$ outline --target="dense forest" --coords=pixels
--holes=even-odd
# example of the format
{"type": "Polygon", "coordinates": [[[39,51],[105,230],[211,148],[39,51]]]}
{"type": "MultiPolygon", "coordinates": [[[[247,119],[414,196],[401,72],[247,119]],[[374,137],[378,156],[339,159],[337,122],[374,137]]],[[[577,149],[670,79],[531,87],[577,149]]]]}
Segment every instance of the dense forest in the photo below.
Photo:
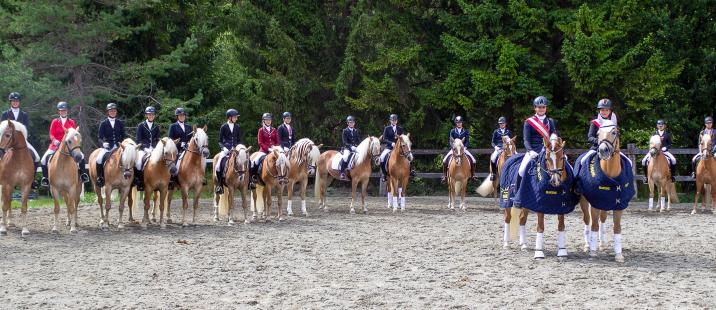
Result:
{"type": "Polygon", "coordinates": [[[210,134],[217,132],[227,108],[238,108],[247,140],[254,143],[261,113],[291,111],[298,134],[328,145],[336,145],[346,115],[355,115],[363,132],[378,136],[390,113],[398,113],[416,148],[445,148],[452,117],[463,114],[473,137],[473,147],[487,147],[498,116],[505,115],[515,130],[531,112],[531,98],[544,94],[551,101],[550,112],[571,147],[586,147],[587,122],[595,116],[597,99],[604,97],[614,100],[625,140],[644,147],[658,117],[666,120],[675,138],[675,146],[694,147],[704,116],[713,114],[716,101],[716,1],[711,0],[503,1],[424,0],[286,1],[38,0],[30,1],[0,0],[0,92],[20,91],[23,95],[23,107],[31,113],[31,140],[44,150],[55,104],[62,99],[72,104],[71,116],[79,121],[88,150],[96,144],[96,126],[107,102],[118,102],[121,116],[132,126],[141,120],[143,107],[154,105],[167,129],[176,107],[187,107],[191,122],[209,125],[210,134]]]}

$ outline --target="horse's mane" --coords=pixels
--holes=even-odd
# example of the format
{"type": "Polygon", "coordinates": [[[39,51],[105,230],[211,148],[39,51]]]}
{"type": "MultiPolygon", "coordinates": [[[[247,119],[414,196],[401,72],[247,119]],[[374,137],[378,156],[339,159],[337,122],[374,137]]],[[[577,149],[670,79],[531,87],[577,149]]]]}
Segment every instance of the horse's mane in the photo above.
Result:
{"type": "Polygon", "coordinates": [[[195,131],[194,136],[199,147],[203,146],[208,144],[208,137],[203,128],[196,128],[195,131]]]}
{"type": "Polygon", "coordinates": [[[355,158],[355,164],[356,166],[362,163],[363,161],[366,157],[369,151],[369,148],[372,140],[370,139],[373,137],[369,137],[365,139],[357,146],[355,158]]]}
{"type": "Polygon", "coordinates": [[[176,153],[177,151],[176,146],[172,140],[166,137],[160,140],[152,152],[150,158],[150,162],[155,165],[162,157],[165,151],[168,152],[172,152],[176,153]],[[164,141],[164,143],[161,142],[164,141]]]}
{"type": "Polygon", "coordinates": [[[462,139],[453,139],[452,143],[452,147],[455,148],[460,148],[464,147],[462,139]]]}
{"type": "Polygon", "coordinates": [[[7,121],[0,122],[0,132],[4,132],[9,125],[9,122],[12,122],[16,130],[20,131],[23,135],[23,136],[26,140],[28,136],[27,128],[22,123],[15,121],[9,120],[5,120],[7,121]]]}
{"type": "Polygon", "coordinates": [[[306,160],[305,155],[309,155],[314,145],[313,141],[307,138],[303,138],[299,140],[290,148],[289,153],[290,158],[295,158],[296,164],[299,166],[306,160]]]}
{"type": "Polygon", "coordinates": [[[412,145],[412,144],[408,135],[400,135],[400,138],[404,140],[402,141],[409,147],[413,146],[412,145]]]}
{"type": "Polygon", "coordinates": [[[661,146],[661,139],[658,135],[654,135],[650,137],[650,141],[649,143],[650,147],[657,147],[657,148],[661,146]]]}
{"type": "Polygon", "coordinates": [[[131,167],[132,163],[136,160],[137,154],[136,144],[132,139],[128,138],[127,138],[122,141],[123,146],[124,145],[125,145],[121,160],[122,164],[126,165],[131,167]]]}

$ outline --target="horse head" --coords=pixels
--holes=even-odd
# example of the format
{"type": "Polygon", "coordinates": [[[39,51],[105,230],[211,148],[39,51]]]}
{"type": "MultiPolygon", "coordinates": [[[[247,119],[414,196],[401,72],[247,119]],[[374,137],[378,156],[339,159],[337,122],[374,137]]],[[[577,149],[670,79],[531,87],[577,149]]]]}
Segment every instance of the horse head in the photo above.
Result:
{"type": "Polygon", "coordinates": [[[512,155],[516,154],[517,152],[516,142],[515,142],[517,137],[510,138],[509,136],[502,136],[503,148],[502,148],[505,153],[508,158],[512,155]]]}
{"type": "Polygon", "coordinates": [[[565,141],[560,137],[555,134],[551,134],[549,140],[545,139],[544,149],[545,151],[545,163],[547,172],[550,178],[550,184],[555,187],[559,187],[566,178],[566,173],[564,173],[566,162],[564,152],[565,141]]]}
{"type": "Polygon", "coordinates": [[[239,179],[240,183],[249,169],[250,158],[249,160],[249,152],[252,146],[247,147],[242,144],[238,144],[232,151],[231,157],[233,157],[234,166],[233,168],[234,172],[238,174],[239,179]]]}
{"type": "Polygon", "coordinates": [[[210,155],[208,143],[208,136],[206,133],[207,128],[206,125],[202,128],[199,128],[195,126],[193,130],[194,134],[192,138],[192,142],[196,145],[197,151],[203,158],[208,158],[210,155]]]}
{"type": "Polygon", "coordinates": [[[120,167],[123,171],[123,177],[127,180],[131,178],[133,169],[135,165],[137,154],[137,145],[132,139],[126,138],[120,145],[120,153],[121,151],[120,160],[120,167]]]}
{"type": "Polygon", "coordinates": [[[404,135],[400,135],[396,141],[396,145],[395,148],[398,152],[398,153],[401,157],[405,157],[408,161],[412,161],[413,159],[413,155],[411,149],[411,142],[409,138],[410,134],[409,133],[404,135]]]}
{"type": "Polygon", "coordinates": [[[85,158],[81,150],[82,139],[81,135],[79,131],[79,127],[76,128],[65,128],[65,134],[63,140],[64,147],[66,148],[67,155],[71,156],[76,163],[80,162],[85,158]]]}
{"type": "Polygon", "coordinates": [[[618,129],[614,123],[608,120],[605,120],[597,132],[598,138],[598,150],[597,150],[600,160],[609,160],[619,149],[619,133],[618,129]]]}
{"type": "Polygon", "coordinates": [[[462,139],[453,139],[451,136],[451,141],[452,151],[453,157],[457,166],[460,167],[462,163],[462,159],[464,154],[464,138],[462,139]]]}
{"type": "Polygon", "coordinates": [[[712,138],[711,134],[707,133],[703,133],[705,134],[701,135],[700,140],[699,148],[702,155],[701,159],[705,159],[712,155],[711,151],[713,147],[712,142],[712,138]]]}
{"type": "Polygon", "coordinates": [[[157,146],[161,153],[161,158],[165,166],[169,168],[169,172],[173,175],[177,174],[178,168],[176,165],[178,151],[176,145],[178,142],[179,144],[179,139],[173,140],[167,137],[163,137],[160,141],[157,146]],[[161,148],[158,147],[161,145],[161,148]]]}
{"type": "Polygon", "coordinates": [[[270,150],[274,156],[274,165],[276,169],[277,173],[274,177],[278,179],[279,183],[283,185],[288,182],[287,177],[289,170],[290,166],[289,165],[289,161],[282,147],[275,146],[270,150]]]}
{"type": "Polygon", "coordinates": [[[657,135],[653,135],[650,139],[649,146],[649,152],[652,158],[657,156],[661,148],[661,137],[657,135]]]}

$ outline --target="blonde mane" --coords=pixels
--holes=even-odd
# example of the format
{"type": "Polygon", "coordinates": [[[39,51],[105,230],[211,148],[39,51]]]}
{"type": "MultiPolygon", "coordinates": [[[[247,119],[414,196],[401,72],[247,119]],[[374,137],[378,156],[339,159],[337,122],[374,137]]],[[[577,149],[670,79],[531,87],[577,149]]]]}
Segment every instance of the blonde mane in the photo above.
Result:
{"type": "Polygon", "coordinates": [[[661,145],[661,140],[660,136],[656,135],[654,135],[650,137],[650,141],[649,144],[650,148],[655,148],[660,149],[661,145]]]}
{"type": "Polygon", "coordinates": [[[362,163],[366,159],[368,155],[371,151],[371,145],[373,149],[375,149],[377,145],[378,151],[380,146],[376,138],[371,136],[365,139],[360,143],[356,149],[355,162],[356,166],[362,163]]]}
{"type": "Polygon", "coordinates": [[[176,154],[177,150],[176,146],[172,140],[166,137],[160,140],[152,151],[150,158],[150,163],[155,164],[162,158],[165,153],[172,153],[176,154]]]}
{"type": "Polygon", "coordinates": [[[121,163],[123,167],[133,167],[135,161],[137,156],[137,145],[131,138],[126,138],[122,143],[124,149],[121,158],[121,163]]]}
{"type": "Polygon", "coordinates": [[[20,131],[23,135],[24,138],[27,139],[28,135],[27,129],[23,124],[16,121],[8,120],[0,122],[0,132],[4,132],[9,125],[9,122],[12,122],[14,127],[17,131],[20,131]]]}

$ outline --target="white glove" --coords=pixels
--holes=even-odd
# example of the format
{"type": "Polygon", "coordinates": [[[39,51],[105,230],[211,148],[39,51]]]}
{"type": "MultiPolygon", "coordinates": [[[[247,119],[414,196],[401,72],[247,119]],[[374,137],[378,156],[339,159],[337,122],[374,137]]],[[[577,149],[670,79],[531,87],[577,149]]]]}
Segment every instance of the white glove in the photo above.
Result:
{"type": "Polygon", "coordinates": [[[182,148],[186,148],[187,147],[187,143],[185,142],[181,142],[181,146],[182,148]]]}
{"type": "Polygon", "coordinates": [[[229,153],[229,152],[228,148],[224,147],[223,146],[222,151],[225,153],[229,153]]]}
{"type": "Polygon", "coordinates": [[[499,151],[501,148],[498,146],[494,146],[494,150],[497,151],[499,151]]]}
{"type": "Polygon", "coordinates": [[[53,143],[55,146],[59,146],[60,145],[60,141],[58,140],[54,140],[53,143]]]}
{"type": "Polygon", "coordinates": [[[667,150],[667,148],[666,147],[662,147],[661,150],[662,152],[666,152],[667,150]]]}
{"type": "Polygon", "coordinates": [[[532,151],[528,151],[527,156],[528,154],[531,158],[535,158],[538,157],[538,153],[535,153],[537,152],[530,150],[532,151]]]}
{"type": "Polygon", "coordinates": [[[356,147],[355,146],[351,146],[350,149],[353,153],[354,152],[356,151],[356,147]]]}
{"type": "Polygon", "coordinates": [[[104,142],[102,145],[104,149],[105,148],[108,149],[110,145],[109,144],[108,142],[104,142]]]}
{"type": "Polygon", "coordinates": [[[390,144],[393,146],[391,147],[395,147],[395,143],[390,144]]]}

